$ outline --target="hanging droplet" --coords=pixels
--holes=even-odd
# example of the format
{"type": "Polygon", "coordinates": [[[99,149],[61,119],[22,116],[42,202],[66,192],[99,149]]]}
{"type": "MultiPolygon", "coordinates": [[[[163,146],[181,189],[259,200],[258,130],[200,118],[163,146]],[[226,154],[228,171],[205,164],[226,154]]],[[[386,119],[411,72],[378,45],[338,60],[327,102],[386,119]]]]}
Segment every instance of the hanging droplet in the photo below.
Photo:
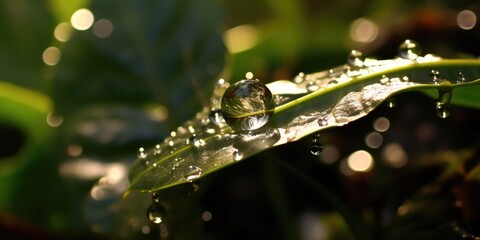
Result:
{"type": "Polygon", "coordinates": [[[238,161],[242,159],[243,159],[244,155],[241,151],[237,150],[234,150],[232,156],[233,154],[233,159],[236,161],[238,161]]]}
{"type": "Polygon", "coordinates": [[[222,114],[222,110],[220,109],[212,109],[209,115],[209,118],[210,122],[218,126],[219,124],[220,126],[224,119],[222,114]]]}
{"type": "Polygon", "coordinates": [[[452,97],[452,89],[450,88],[442,88],[444,89],[439,89],[439,93],[438,98],[435,109],[436,109],[437,116],[441,118],[445,118],[449,116],[450,114],[450,101],[452,97]]]}
{"type": "Polygon", "coordinates": [[[201,176],[202,172],[202,169],[196,166],[189,166],[185,171],[184,179],[190,182],[191,182],[197,179],[201,176]]]}
{"type": "Polygon", "coordinates": [[[387,106],[390,108],[394,108],[396,105],[396,99],[392,97],[388,99],[387,100],[387,106]]]}
{"type": "Polygon", "coordinates": [[[305,80],[305,74],[302,72],[301,72],[294,78],[294,82],[298,84],[304,82],[305,80]]]}
{"type": "Polygon", "coordinates": [[[405,58],[403,59],[415,60],[418,58],[421,53],[421,51],[420,47],[418,43],[412,40],[407,39],[399,46],[399,50],[400,57],[405,58]]]}
{"type": "Polygon", "coordinates": [[[165,218],[166,214],[166,210],[163,205],[159,203],[159,201],[158,196],[155,195],[152,197],[153,203],[148,207],[147,212],[147,216],[148,218],[152,223],[159,224],[163,222],[165,218]]]}
{"type": "Polygon", "coordinates": [[[265,125],[273,114],[274,108],[274,100],[270,91],[263,83],[256,79],[245,79],[247,80],[242,80],[231,86],[226,90],[223,96],[221,105],[223,116],[228,125],[236,131],[248,131],[257,129],[265,125]]]}
{"type": "Polygon", "coordinates": [[[323,117],[318,120],[318,124],[320,127],[325,126],[328,124],[328,120],[325,118],[323,117]]]}
{"type": "Polygon", "coordinates": [[[310,152],[314,155],[319,155],[323,150],[323,146],[320,142],[320,134],[316,134],[313,138],[312,140],[310,152]]]}
{"type": "Polygon", "coordinates": [[[437,116],[441,118],[447,118],[450,114],[450,106],[448,104],[444,104],[439,102],[436,103],[436,108],[437,116]]]}
{"type": "Polygon", "coordinates": [[[432,70],[430,74],[431,80],[432,80],[434,84],[439,84],[440,82],[440,75],[439,71],[435,70],[432,70]]]}
{"type": "Polygon", "coordinates": [[[364,64],[364,60],[363,53],[357,50],[352,50],[349,55],[347,59],[347,62],[350,67],[362,67],[364,64]]]}
{"type": "Polygon", "coordinates": [[[463,72],[459,72],[457,78],[457,83],[464,83],[466,80],[465,76],[464,76],[463,72]]]}

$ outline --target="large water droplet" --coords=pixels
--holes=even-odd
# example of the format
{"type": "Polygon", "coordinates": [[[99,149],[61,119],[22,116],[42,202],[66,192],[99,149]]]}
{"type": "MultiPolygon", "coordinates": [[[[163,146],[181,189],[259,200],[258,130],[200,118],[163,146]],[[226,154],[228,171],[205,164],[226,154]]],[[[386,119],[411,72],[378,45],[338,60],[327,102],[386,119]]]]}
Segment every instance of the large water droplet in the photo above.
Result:
{"type": "Polygon", "coordinates": [[[312,140],[310,152],[314,155],[319,155],[323,150],[323,146],[320,142],[320,134],[316,134],[313,138],[312,140]]]}
{"type": "Polygon", "coordinates": [[[362,67],[364,64],[364,60],[363,53],[357,50],[352,50],[349,55],[347,59],[347,62],[350,67],[362,67]]]}
{"type": "Polygon", "coordinates": [[[153,199],[153,203],[148,207],[147,212],[147,216],[149,220],[153,223],[158,224],[162,223],[164,221],[166,214],[166,210],[163,205],[159,203],[159,199],[155,199],[156,196],[154,194],[153,199]]]}
{"type": "Polygon", "coordinates": [[[439,93],[435,108],[437,113],[437,116],[441,118],[445,118],[449,116],[450,114],[450,101],[452,97],[452,89],[450,88],[442,88],[444,89],[439,89],[439,93]]]}
{"type": "Polygon", "coordinates": [[[257,129],[265,125],[273,114],[274,106],[274,101],[270,90],[262,83],[256,79],[245,79],[247,80],[242,80],[231,86],[226,90],[223,96],[221,105],[223,116],[228,125],[237,131],[248,131],[257,129]]]}
{"type": "Polygon", "coordinates": [[[407,39],[399,46],[399,50],[398,50],[401,57],[405,59],[414,60],[421,54],[421,50],[419,44],[416,42],[412,40],[407,39]]]}
{"type": "Polygon", "coordinates": [[[190,166],[185,170],[185,174],[184,176],[187,181],[191,182],[197,179],[201,176],[202,172],[202,169],[196,166],[190,166]]]}

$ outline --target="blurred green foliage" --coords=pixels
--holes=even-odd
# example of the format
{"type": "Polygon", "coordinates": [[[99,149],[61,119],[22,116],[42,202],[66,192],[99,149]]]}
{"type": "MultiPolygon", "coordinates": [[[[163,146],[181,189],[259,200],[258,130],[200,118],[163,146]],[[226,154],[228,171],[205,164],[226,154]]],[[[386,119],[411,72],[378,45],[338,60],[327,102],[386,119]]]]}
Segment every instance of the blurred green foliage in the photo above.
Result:
{"type": "MultiPolygon", "coordinates": [[[[293,78],[299,71],[312,72],[342,64],[348,51],[353,48],[382,59],[397,55],[397,45],[408,37],[421,43],[424,53],[432,52],[447,57],[478,56],[480,52],[478,24],[471,31],[457,27],[456,18],[459,11],[469,9],[479,16],[479,5],[474,1],[291,1],[234,1],[202,0],[156,1],[152,0],[130,1],[1,0],[0,5],[0,198],[0,228],[2,236],[35,239],[68,238],[150,238],[140,223],[150,197],[134,196],[121,202],[121,193],[115,192],[111,204],[98,208],[106,210],[118,208],[104,218],[92,218],[92,186],[112,166],[128,166],[134,158],[138,147],[154,145],[207,103],[214,82],[221,76],[235,82],[248,70],[264,81],[293,78]],[[228,30],[239,25],[254,26],[257,40],[248,50],[229,54],[222,40],[228,30]],[[76,9],[89,8],[95,17],[94,25],[86,31],[73,30],[66,43],[53,36],[59,23],[68,22],[76,9]],[[351,37],[352,23],[360,18],[367,19],[378,26],[378,35],[369,43],[355,41],[351,37]],[[50,66],[41,61],[46,49],[53,46],[61,52],[60,61],[50,66]],[[101,19],[109,20],[114,28],[110,35],[99,37],[94,30],[101,19]],[[90,168],[71,167],[93,165],[105,170],[97,173],[90,168]],[[103,231],[108,223],[110,232],[103,231]],[[131,228],[134,233],[123,233],[131,228]],[[101,219],[100,224],[91,219],[101,219]]],[[[306,207],[323,212],[332,238],[351,239],[344,225],[331,208],[324,205],[321,196],[312,196],[302,183],[279,174],[276,181],[267,180],[262,176],[269,167],[255,161],[247,161],[239,166],[213,176],[201,184],[202,191],[185,200],[191,187],[185,186],[162,193],[170,216],[168,223],[171,238],[222,239],[232,235],[238,238],[278,238],[299,234],[297,226],[306,207]],[[199,217],[207,209],[213,213],[213,220],[207,223],[199,217]],[[283,183],[285,189],[276,191],[264,182],[283,183]]],[[[317,180],[322,180],[367,220],[369,230],[381,236],[384,223],[379,216],[388,215],[427,182],[435,182],[438,171],[416,178],[410,189],[401,188],[388,199],[379,198],[387,192],[385,183],[401,182],[400,174],[421,172],[424,168],[410,168],[406,172],[392,170],[343,179],[332,165],[325,166],[311,159],[304,148],[310,144],[303,142],[268,153],[276,158],[298,161],[295,165],[317,180]],[[368,187],[370,195],[353,194],[359,186],[368,187]]],[[[422,116],[414,102],[402,107],[401,98],[407,103],[414,97],[398,97],[398,114],[391,112],[392,123],[417,129],[435,129],[444,136],[412,147],[419,139],[410,140],[409,136],[416,136],[413,130],[399,128],[389,136],[404,144],[411,158],[443,149],[475,148],[479,144],[478,134],[472,133],[473,119],[479,114],[460,108],[453,111],[450,122],[429,121],[430,125],[423,125],[427,118],[410,118],[405,116],[422,116]]],[[[361,145],[364,133],[376,116],[388,113],[386,109],[357,124],[327,135],[329,142],[348,152],[361,145]]],[[[476,195],[470,196],[476,181],[455,178],[442,185],[445,197],[453,185],[458,196],[475,199],[476,195]]],[[[412,226],[399,224],[407,236],[413,232],[428,234],[430,225],[412,226]]],[[[470,214],[466,218],[468,232],[478,231],[478,216],[470,214]]],[[[465,161],[464,169],[478,171],[478,154],[465,161]]],[[[154,238],[163,232],[151,225],[154,238]]],[[[446,164],[435,163],[428,170],[441,168],[446,164]]]]}

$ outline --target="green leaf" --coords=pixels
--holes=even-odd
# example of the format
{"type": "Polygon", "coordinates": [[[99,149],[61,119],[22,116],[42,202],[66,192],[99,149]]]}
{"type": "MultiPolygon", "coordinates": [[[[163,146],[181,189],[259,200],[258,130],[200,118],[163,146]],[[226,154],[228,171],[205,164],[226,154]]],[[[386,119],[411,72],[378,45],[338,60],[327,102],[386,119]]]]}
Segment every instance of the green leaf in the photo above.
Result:
{"type": "MultiPolygon", "coordinates": [[[[178,184],[191,181],[239,161],[266,149],[297,140],[314,132],[328,128],[345,125],[364,116],[395,94],[402,92],[423,89],[437,89],[440,95],[437,105],[439,116],[444,117],[448,116],[448,105],[451,98],[451,90],[460,87],[469,87],[480,83],[480,60],[467,59],[449,60],[427,55],[413,60],[398,58],[390,60],[367,59],[360,64],[345,65],[329,70],[312,74],[296,76],[295,82],[285,81],[277,81],[267,85],[275,99],[276,105],[273,116],[265,126],[253,132],[235,132],[224,122],[213,124],[211,112],[206,108],[171,134],[165,141],[149,151],[140,151],[139,158],[132,167],[129,176],[131,184],[130,190],[147,191],[155,191],[178,184]]],[[[222,87],[216,90],[212,99],[220,99],[222,87]]],[[[259,113],[252,111],[251,117],[259,113]]]]}

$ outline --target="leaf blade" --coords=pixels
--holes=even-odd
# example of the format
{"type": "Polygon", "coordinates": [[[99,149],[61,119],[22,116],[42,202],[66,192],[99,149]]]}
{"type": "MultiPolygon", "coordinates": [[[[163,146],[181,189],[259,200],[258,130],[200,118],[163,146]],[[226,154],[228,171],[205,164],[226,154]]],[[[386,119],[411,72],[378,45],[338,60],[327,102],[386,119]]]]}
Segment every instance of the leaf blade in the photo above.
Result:
{"type": "Polygon", "coordinates": [[[300,89],[307,89],[307,85],[313,81],[322,88],[311,93],[306,91],[284,94],[273,85],[279,82],[269,84],[277,98],[287,98],[278,103],[273,116],[268,124],[255,133],[237,133],[225,124],[216,127],[216,134],[207,133],[202,130],[206,125],[209,113],[208,109],[201,112],[192,120],[183,125],[160,145],[161,149],[167,151],[167,155],[150,150],[133,165],[129,176],[131,183],[130,190],[143,191],[154,191],[190,181],[188,168],[197,167],[195,179],[211,173],[238,161],[236,154],[242,154],[242,159],[271,147],[295,141],[316,131],[332,127],[345,125],[366,115],[390,97],[401,92],[425,89],[446,90],[461,87],[480,85],[480,60],[446,60],[436,59],[423,62],[406,62],[400,59],[373,62],[365,68],[353,70],[347,66],[342,66],[333,71],[327,71],[306,75],[304,79],[311,79],[297,84],[300,89]],[[193,135],[205,143],[199,147],[189,143],[193,135]],[[465,81],[457,79],[460,72],[465,81]],[[337,82],[329,85],[333,81],[337,82]]]}

